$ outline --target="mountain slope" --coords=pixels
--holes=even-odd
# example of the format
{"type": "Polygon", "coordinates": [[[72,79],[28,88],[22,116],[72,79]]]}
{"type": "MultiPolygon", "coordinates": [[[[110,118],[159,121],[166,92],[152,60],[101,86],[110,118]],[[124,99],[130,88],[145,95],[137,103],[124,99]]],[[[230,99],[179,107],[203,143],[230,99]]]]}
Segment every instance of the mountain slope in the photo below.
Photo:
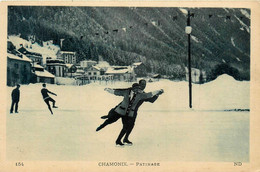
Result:
{"type": "MultiPolygon", "coordinates": [[[[67,50],[76,51],[82,59],[90,59],[97,60],[100,55],[105,60],[114,65],[128,65],[134,62],[143,61],[149,71],[151,71],[181,79],[185,77],[184,70],[176,70],[180,67],[183,69],[187,64],[187,36],[185,33],[185,29],[187,17],[185,13],[189,9],[175,8],[158,8],[110,7],[36,7],[26,6],[20,7],[14,6],[10,6],[8,10],[8,34],[21,34],[21,37],[26,38],[31,35],[35,35],[37,42],[49,40],[54,40],[55,44],[60,45],[60,39],[64,39],[62,49],[67,50]]],[[[248,9],[200,8],[193,8],[189,10],[195,15],[191,19],[191,25],[193,29],[191,38],[192,67],[205,70],[211,79],[218,77],[210,75],[216,74],[215,68],[222,64],[239,72],[235,79],[250,80],[250,12],[248,9]]],[[[223,69],[224,72],[228,69],[223,69]]]]}

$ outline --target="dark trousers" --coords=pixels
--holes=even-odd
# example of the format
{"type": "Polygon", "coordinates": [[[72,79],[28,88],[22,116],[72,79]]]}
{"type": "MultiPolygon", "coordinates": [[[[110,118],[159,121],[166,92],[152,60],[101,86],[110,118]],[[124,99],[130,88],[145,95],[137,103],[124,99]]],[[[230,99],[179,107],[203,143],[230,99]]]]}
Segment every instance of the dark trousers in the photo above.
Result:
{"type": "Polygon", "coordinates": [[[107,120],[103,121],[105,122],[99,126],[99,130],[105,127],[105,126],[115,122],[120,118],[123,117],[121,115],[114,111],[114,109],[111,109],[109,112],[108,116],[109,116],[107,120]]]}
{"type": "Polygon", "coordinates": [[[124,140],[128,140],[129,136],[131,133],[134,127],[135,123],[136,117],[128,117],[127,120],[128,120],[127,125],[127,129],[125,135],[124,140]]]}
{"type": "Polygon", "coordinates": [[[13,113],[14,104],[15,106],[15,112],[18,112],[18,105],[19,101],[13,100],[12,99],[11,110],[10,108],[10,113],[13,113]]]}
{"type": "Polygon", "coordinates": [[[53,104],[54,107],[55,105],[55,100],[50,97],[44,100],[48,107],[50,106],[49,102],[51,101],[53,104]]]}
{"type": "Polygon", "coordinates": [[[135,119],[137,118],[134,117],[122,116],[122,121],[123,127],[119,134],[119,135],[116,141],[118,142],[122,140],[120,139],[124,138],[122,137],[125,136],[124,139],[126,141],[127,141],[130,134],[133,128],[135,123],[135,119]]]}
{"type": "Polygon", "coordinates": [[[110,110],[108,114],[108,119],[104,121],[104,123],[99,126],[98,129],[99,130],[100,130],[106,126],[115,122],[120,118],[122,118],[122,121],[123,127],[117,139],[117,141],[121,141],[122,138],[125,134],[124,140],[128,140],[128,138],[135,124],[136,115],[134,115],[134,117],[123,116],[114,111],[116,109],[114,108],[110,110]]]}
{"type": "Polygon", "coordinates": [[[44,100],[47,105],[49,110],[50,110],[51,114],[53,114],[51,107],[49,103],[51,101],[53,104],[53,108],[55,105],[55,100],[50,97],[44,100]]]}

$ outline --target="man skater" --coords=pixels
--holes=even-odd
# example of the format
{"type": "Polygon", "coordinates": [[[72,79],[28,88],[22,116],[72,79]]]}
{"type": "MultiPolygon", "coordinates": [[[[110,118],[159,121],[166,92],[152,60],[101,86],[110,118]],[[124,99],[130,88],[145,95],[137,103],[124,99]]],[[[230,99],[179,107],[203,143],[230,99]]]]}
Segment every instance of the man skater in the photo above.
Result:
{"type": "MultiPolygon", "coordinates": [[[[134,116],[128,119],[128,126],[129,126],[127,131],[123,140],[123,143],[130,145],[132,145],[132,143],[128,138],[132,131],[134,127],[136,118],[137,116],[137,112],[139,108],[144,102],[148,102],[153,103],[157,100],[158,96],[159,95],[156,95],[151,98],[150,98],[143,100],[139,101],[135,108],[134,112],[134,116]]],[[[121,116],[115,115],[114,111],[116,107],[120,105],[120,104],[114,108],[109,111],[108,115],[103,116],[100,118],[104,119],[109,118],[111,119],[106,120],[103,124],[98,127],[96,131],[98,131],[107,125],[117,121],[120,117],[121,116]],[[114,115],[116,116],[113,116],[114,115]]],[[[140,88],[144,94],[144,91],[143,91],[146,87],[146,81],[143,79],[142,78],[139,82],[140,88]]],[[[125,89],[114,89],[117,90],[127,90],[125,89]]]]}
{"type": "Polygon", "coordinates": [[[12,99],[11,110],[10,108],[10,113],[13,113],[13,108],[15,104],[15,113],[18,113],[18,105],[20,98],[20,89],[19,91],[20,86],[18,83],[17,86],[15,89],[14,88],[11,94],[12,99]]]}
{"type": "MultiPolygon", "coordinates": [[[[144,100],[141,102],[140,102],[138,107],[137,108],[137,109],[141,106],[143,102],[148,102],[153,103],[157,100],[158,96],[154,96],[154,97],[144,100]]],[[[140,88],[145,94],[144,90],[146,87],[146,80],[142,79],[140,80],[139,81],[140,88]]],[[[101,119],[106,119],[110,117],[110,115],[114,114],[112,113],[115,108],[121,104],[119,103],[116,107],[112,108],[109,112],[108,115],[102,116],[101,115],[101,119]]],[[[113,89],[116,90],[123,90],[132,89],[130,88],[125,88],[121,89],[113,89]]]]}
{"type": "MultiPolygon", "coordinates": [[[[103,119],[109,118],[103,122],[105,123],[103,123],[95,130],[98,131],[105,127],[105,126],[115,122],[120,118],[121,118],[121,115],[114,110],[123,102],[122,100],[122,102],[118,104],[115,108],[113,108],[109,111],[108,115],[100,117],[103,119]]],[[[134,87],[136,87],[134,86],[139,84],[135,83],[134,83],[131,88],[123,89],[114,89],[112,90],[114,91],[118,91],[116,92],[122,91],[126,91],[130,93],[133,88],[134,87]]],[[[110,92],[107,90],[111,90],[113,89],[107,88],[106,88],[103,90],[110,92]]]]}
{"type": "Polygon", "coordinates": [[[57,108],[59,107],[55,106],[55,100],[51,98],[48,94],[49,93],[54,95],[57,96],[56,94],[52,92],[47,89],[46,90],[46,85],[45,83],[41,85],[44,87],[41,89],[41,93],[45,102],[47,105],[52,115],[53,113],[49,103],[51,101],[53,104],[53,108],[57,108]]]}
{"type": "MultiPolygon", "coordinates": [[[[129,145],[130,145],[134,144],[128,139],[134,127],[137,116],[137,113],[139,108],[144,102],[148,102],[153,103],[157,100],[159,95],[156,95],[151,98],[142,100],[141,100],[138,102],[134,110],[134,114],[133,117],[128,117],[127,120],[128,127],[123,140],[123,143],[125,143],[129,145]]],[[[141,88],[140,92],[145,93],[143,90],[145,89],[146,85],[146,81],[142,79],[142,80],[139,81],[140,88],[139,86],[140,90],[141,88]]]]}
{"type": "Polygon", "coordinates": [[[125,136],[124,140],[122,141],[125,143],[132,145],[132,141],[131,143],[128,139],[128,137],[131,132],[133,128],[137,113],[136,111],[139,107],[138,108],[140,102],[144,101],[146,99],[151,98],[155,96],[158,96],[164,92],[162,89],[157,91],[146,93],[145,94],[139,86],[135,88],[134,89],[134,94],[133,96],[128,103],[125,113],[125,114],[122,118],[123,127],[116,141],[116,144],[122,146],[125,144],[122,144],[121,139],[125,136]]]}
{"type": "MultiPolygon", "coordinates": [[[[140,101],[151,98],[155,96],[157,96],[163,93],[163,90],[154,91],[154,92],[145,93],[139,88],[139,84],[135,83],[134,85],[133,83],[132,89],[125,89],[121,90],[113,89],[106,88],[105,91],[107,91],[118,96],[123,96],[124,98],[122,102],[113,110],[113,108],[109,113],[109,118],[102,124],[98,127],[96,131],[98,131],[103,128],[107,125],[117,121],[121,116],[123,124],[123,128],[120,133],[117,140],[116,139],[116,144],[121,146],[125,145],[121,142],[121,139],[126,133],[130,125],[130,123],[127,117],[133,117],[135,108],[139,101],[140,101]]],[[[131,142],[127,140],[123,140],[127,143],[127,142],[131,143],[131,142]]]]}

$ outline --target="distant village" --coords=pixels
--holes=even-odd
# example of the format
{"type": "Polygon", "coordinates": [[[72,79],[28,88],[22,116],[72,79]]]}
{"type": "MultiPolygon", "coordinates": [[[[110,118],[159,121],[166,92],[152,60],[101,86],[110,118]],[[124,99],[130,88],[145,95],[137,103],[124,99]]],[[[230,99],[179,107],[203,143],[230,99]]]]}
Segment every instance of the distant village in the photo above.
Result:
{"type": "MultiPolygon", "coordinates": [[[[17,36],[8,36],[7,53],[7,86],[13,86],[17,84],[42,83],[46,83],[62,85],[84,85],[93,82],[111,82],[120,81],[131,82],[136,81],[138,77],[147,77],[147,73],[146,68],[142,62],[135,62],[128,66],[112,66],[100,57],[98,61],[86,60],[91,58],[87,57],[83,60],[80,61],[76,52],[70,51],[62,51],[61,46],[54,45],[51,40],[44,42],[42,46],[35,42],[33,38],[29,38],[29,41],[24,40],[17,36]]],[[[158,74],[149,75],[149,81],[158,80],[161,76],[158,74]]],[[[195,68],[193,71],[193,80],[199,80],[199,74],[196,74],[195,68]]]]}
{"type": "Polygon", "coordinates": [[[68,51],[62,51],[59,46],[54,46],[51,41],[45,42],[43,48],[39,49],[40,46],[32,41],[20,41],[21,43],[17,43],[17,37],[12,41],[8,35],[7,60],[7,86],[13,86],[17,84],[42,83],[58,84],[63,85],[84,85],[93,82],[105,82],[122,81],[131,82],[136,81],[136,77],[143,77],[147,72],[142,62],[134,63],[128,66],[110,66],[108,62],[103,61],[101,56],[99,61],[85,60],[80,61],[76,52],[68,51]]]}

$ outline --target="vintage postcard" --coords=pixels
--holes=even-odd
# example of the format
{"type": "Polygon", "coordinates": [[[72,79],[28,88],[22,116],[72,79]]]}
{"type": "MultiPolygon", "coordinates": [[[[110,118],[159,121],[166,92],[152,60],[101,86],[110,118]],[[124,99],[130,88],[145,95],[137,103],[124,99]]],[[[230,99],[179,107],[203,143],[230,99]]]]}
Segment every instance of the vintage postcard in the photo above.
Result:
{"type": "Polygon", "coordinates": [[[107,2],[35,2],[1,2],[1,93],[2,97],[1,104],[0,171],[154,171],[245,171],[260,172],[259,129],[259,112],[257,104],[259,97],[259,60],[259,49],[260,5],[258,1],[220,2],[182,2],[178,1],[168,2],[139,2],[135,1],[107,2]]]}

